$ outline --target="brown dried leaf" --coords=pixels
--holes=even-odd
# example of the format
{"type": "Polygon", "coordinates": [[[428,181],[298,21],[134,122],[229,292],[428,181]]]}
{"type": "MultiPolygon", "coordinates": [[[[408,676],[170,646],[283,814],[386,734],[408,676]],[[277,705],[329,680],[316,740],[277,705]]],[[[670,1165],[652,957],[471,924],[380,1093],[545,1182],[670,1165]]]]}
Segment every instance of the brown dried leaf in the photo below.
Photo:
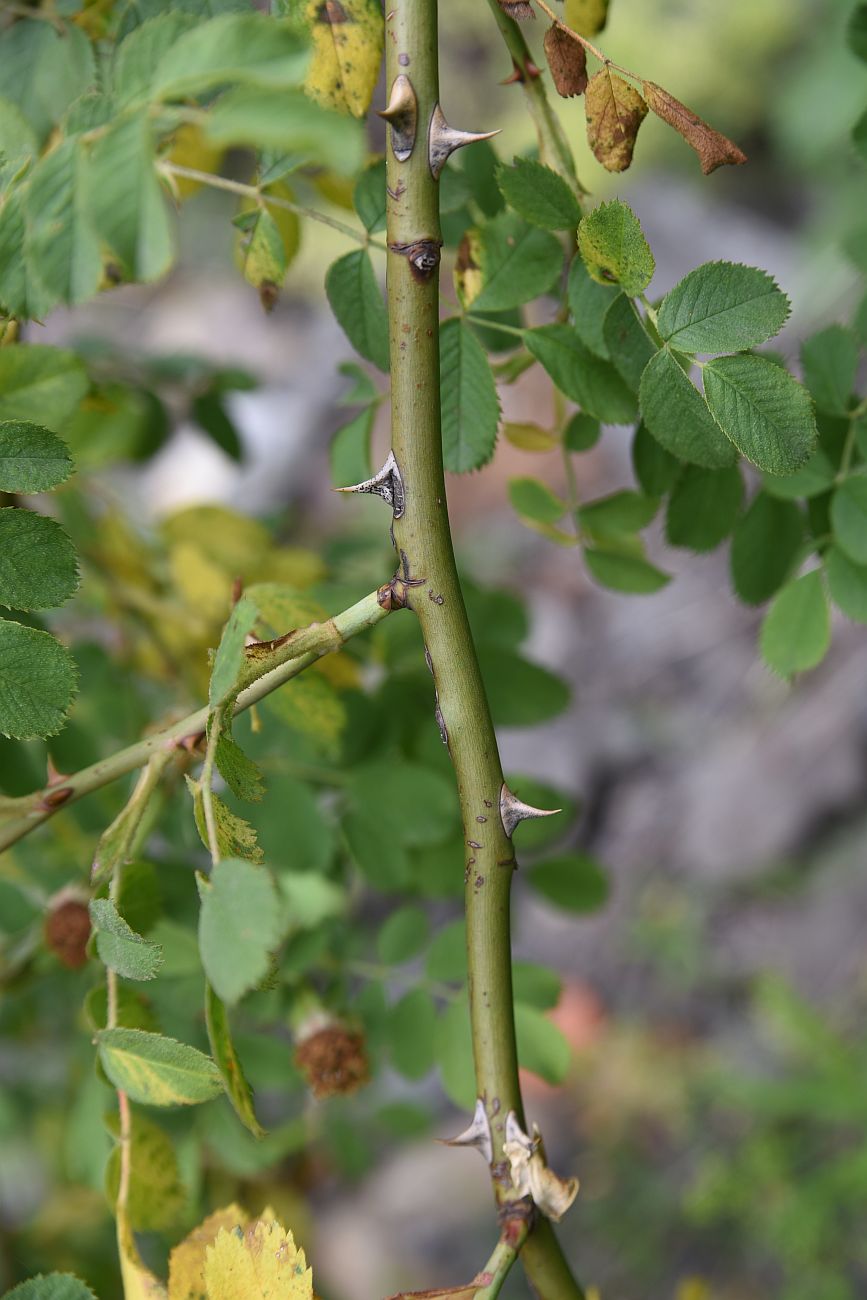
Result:
{"type": "Polygon", "coordinates": [[[588,140],[595,156],[608,171],[617,172],[625,171],[631,164],[638,130],[649,108],[639,92],[622,79],[616,76],[606,67],[594,75],[588,83],[586,94],[586,116],[588,140]]]}
{"type": "Polygon", "coordinates": [[[648,105],[659,117],[675,129],[698,154],[703,173],[707,175],[723,164],[740,165],[747,161],[747,157],[735,143],[711,127],[685,105],[661,87],[654,83],[645,81],[643,85],[644,94],[648,105]]]}
{"type": "Polygon", "coordinates": [[[546,33],[544,39],[544,50],[556,90],[563,97],[572,97],[583,93],[588,83],[586,50],[559,25],[553,23],[546,33]]]}
{"type": "Polygon", "coordinates": [[[389,1300],[474,1300],[480,1290],[490,1285],[493,1280],[492,1274],[481,1274],[477,1279],[465,1286],[453,1288],[407,1292],[399,1293],[387,1299],[389,1300]]]}
{"type": "Polygon", "coordinates": [[[508,17],[518,20],[535,19],[535,13],[530,3],[526,0],[498,0],[500,7],[508,17]]]}

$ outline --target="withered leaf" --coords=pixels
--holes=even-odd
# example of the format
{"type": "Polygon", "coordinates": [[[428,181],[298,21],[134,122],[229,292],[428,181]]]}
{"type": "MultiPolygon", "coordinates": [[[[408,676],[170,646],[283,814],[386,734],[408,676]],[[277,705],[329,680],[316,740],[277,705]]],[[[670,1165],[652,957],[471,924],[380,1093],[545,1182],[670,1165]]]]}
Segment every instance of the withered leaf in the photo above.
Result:
{"type": "Polygon", "coordinates": [[[606,66],[589,80],[586,92],[586,117],[588,140],[595,156],[608,171],[617,172],[625,171],[631,164],[638,130],[648,110],[647,104],[639,92],[621,78],[616,76],[606,66]]]}
{"type": "Polygon", "coordinates": [[[544,50],[556,90],[563,97],[570,97],[582,94],[588,85],[586,52],[583,46],[557,24],[553,24],[546,33],[544,39],[544,50]]]}
{"type": "Polygon", "coordinates": [[[661,87],[646,80],[643,84],[644,95],[649,106],[659,117],[674,128],[697,153],[703,173],[707,175],[724,164],[741,165],[747,161],[747,157],[735,143],[711,127],[685,105],[661,87]]]}
{"type": "Polygon", "coordinates": [[[518,20],[535,19],[535,13],[530,3],[526,0],[498,0],[500,7],[508,17],[518,20]]]}

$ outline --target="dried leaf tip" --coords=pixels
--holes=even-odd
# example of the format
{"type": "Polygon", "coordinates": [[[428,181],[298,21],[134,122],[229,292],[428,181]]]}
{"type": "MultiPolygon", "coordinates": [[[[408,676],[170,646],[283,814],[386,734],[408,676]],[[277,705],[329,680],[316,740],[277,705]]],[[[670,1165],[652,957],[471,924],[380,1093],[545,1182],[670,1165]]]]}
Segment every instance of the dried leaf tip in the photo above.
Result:
{"type": "Polygon", "coordinates": [[[509,790],[508,786],[504,783],[501,789],[499,807],[502,824],[507,837],[511,838],[518,824],[524,820],[552,816],[562,811],[561,809],[543,810],[534,807],[523,802],[509,790]]]}
{"type": "Polygon", "coordinates": [[[381,470],[373,477],[357,484],[333,489],[343,493],[365,493],[378,495],[392,507],[394,518],[399,518],[403,515],[405,502],[403,483],[394,454],[390,451],[387,459],[381,470]]]}
{"type": "Polygon", "coordinates": [[[510,1111],[506,1120],[506,1137],[503,1150],[509,1162],[513,1185],[520,1196],[530,1196],[544,1216],[558,1222],[574,1202],[579,1189],[579,1180],[574,1177],[564,1180],[554,1173],[545,1162],[538,1126],[534,1122],[532,1137],[522,1130],[514,1111],[510,1111]]]}
{"type": "Polygon", "coordinates": [[[377,114],[391,125],[392,146],[395,157],[399,162],[405,162],[411,155],[416,141],[418,111],[417,98],[413,87],[408,77],[404,74],[399,74],[393,83],[387,107],[377,114]]]}
{"type": "Polygon", "coordinates": [[[442,1144],[452,1146],[467,1146],[477,1148],[483,1156],[487,1164],[491,1164],[493,1160],[493,1149],[490,1125],[484,1103],[480,1097],[476,1102],[473,1119],[467,1129],[455,1137],[447,1139],[438,1139],[442,1144]]]}
{"type": "Polygon", "coordinates": [[[438,179],[450,155],[458,149],[470,144],[491,138],[500,133],[499,129],[494,131],[479,133],[470,133],[451,128],[445,118],[438,103],[432,115],[429,134],[429,154],[430,168],[434,179],[438,179]]]}

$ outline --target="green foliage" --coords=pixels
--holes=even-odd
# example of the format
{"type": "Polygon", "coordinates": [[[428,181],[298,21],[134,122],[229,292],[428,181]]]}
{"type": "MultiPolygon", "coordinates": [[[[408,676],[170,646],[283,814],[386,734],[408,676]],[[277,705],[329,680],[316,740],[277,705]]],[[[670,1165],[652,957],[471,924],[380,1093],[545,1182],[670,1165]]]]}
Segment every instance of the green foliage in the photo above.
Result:
{"type": "Polygon", "coordinates": [[[162,951],[159,945],[148,941],[132,929],[118,912],[113,902],[107,899],[93,899],[89,906],[90,919],[96,934],[96,947],[100,959],[107,968],[126,978],[138,981],[151,980],[156,976],[162,963],[162,951]]]}
{"type": "Polygon", "coordinates": [[[731,570],[734,587],[739,598],[748,604],[759,604],[772,597],[788,576],[800,549],[804,533],[804,518],[796,503],[779,500],[763,491],[757,494],[734,528],[731,551],[731,570]]]}
{"type": "Polygon", "coordinates": [[[659,308],[657,322],[660,335],[672,348],[689,353],[712,353],[741,351],[758,345],[775,336],[785,324],[790,309],[788,300],[767,273],[751,267],[723,262],[702,265],[686,276],[664,298],[659,308]]]}
{"type": "Polygon", "coordinates": [[[772,669],[784,677],[813,668],[821,661],[827,651],[830,639],[830,617],[821,574],[818,570],[813,570],[782,588],[773,600],[761,630],[761,648],[764,659],[772,669]]]}
{"type": "Polygon", "coordinates": [[[847,415],[849,408],[849,400],[854,385],[858,363],[858,341],[853,331],[839,325],[832,325],[805,341],[800,352],[805,382],[819,410],[835,415],[847,415]]]}
{"type": "Polygon", "coordinates": [[[500,405],[494,380],[484,351],[472,332],[459,317],[442,322],[440,329],[441,401],[444,467],[451,472],[458,473],[479,468],[490,460],[493,454],[500,417],[500,405]]]}
{"type": "Polygon", "coordinates": [[[837,545],[856,564],[867,564],[867,479],[856,477],[848,478],[834,493],[831,502],[831,520],[837,545]]]}
{"type": "Polygon", "coordinates": [[[571,188],[559,174],[548,167],[529,159],[517,157],[511,167],[501,166],[497,173],[497,182],[508,205],[528,222],[552,230],[576,229],[581,218],[581,209],[571,188]]]}
{"type": "Polygon", "coordinates": [[[648,286],[655,272],[655,261],[637,218],[627,205],[617,199],[596,208],[582,219],[578,232],[578,242],[582,258],[592,278],[604,285],[618,284],[629,297],[639,296],[648,286]]]}
{"type": "Polygon", "coordinates": [[[384,371],[388,370],[389,358],[388,323],[385,307],[368,254],[363,250],[357,250],[343,256],[331,266],[326,277],[325,285],[330,305],[353,347],[365,358],[384,371]]]}
{"type": "Polygon", "coordinates": [[[705,394],[712,414],[724,432],[744,455],[761,469],[772,474],[792,473],[807,461],[814,448],[817,434],[812,403],[806,390],[785,371],[765,358],[743,354],[718,358],[708,363],[704,371],[705,394]]]}
{"type": "Polygon", "coordinates": [[[526,331],[524,341],[529,351],[542,365],[560,391],[580,405],[585,413],[605,423],[628,424],[637,416],[635,399],[618,373],[610,363],[592,354],[583,344],[575,331],[565,325],[553,324],[526,331]]]}
{"type": "Polygon", "coordinates": [[[161,1035],[136,1029],[118,1028],[102,1030],[96,1038],[100,1061],[109,1080],[137,1103],[165,1107],[200,1104],[215,1096],[223,1088],[219,1073],[211,1059],[192,1047],[161,1035]]]}
{"type": "Polygon", "coordinates": [[[68,651],[49,633],[8,620],[0,620],[0,734],[20,739],[38,736],[52,736],[62,728],[76,688],[77,675],[74,662],[68,651]]]}
{"type": "Polygon", "coordinates": [[[642,373],[640,391],[641,412],[645,426],[662,447],[677,459],[709,469],[724,468],[734,463],[737,453],[717,425],[704,400],[669,349],[659,351],[642,373]]]}
{"type": "Polygon", "coordinates": [[[221,1074],[226,1093],[241,1123],[257,1138],[264,1136],[264,1131],[256,1118],[252,1091],[242,1068],[231,1033],[227,1011],[224,1004],[211,986],[207,983],[205,993],[205,1013],[209,1044],[214,1061],[221,1074]]]}
{"type": "Polygon", "coordinates": [[[23,509],[7,507],[0,509],[0,605],[25,611],[55,607],[69,598],[77,588],[79,579],[75,550],[68,536],[55,520],[23,509]]]}
{"type": "Polygon", "coordinates": [[[21,1283],[4,1294],[3,1300],[95,1300],[94,1294],[82,1281],[70,1274],[53,1273],[48,1275],[39,1275],[21,1283]]]}
{"type": "Polygon", "coordinates": [[[549,859],[533,867],[528,874],[528,881],[532,888],[558,906],[570,911],[583,912],[596,910],[606,901],[608,894],[608,881],[598,864],[587,855],[575,853],[549,859]]]}
{"type": "Polygon", "coordinates": [[[713,550],[732,532],[739,513],[743,494],[743,483],[740,472],[736,467],[720,470],[708,470],[693,466],[686,466],[671,491],[666,517],[666,537],[672,545],[685,547],[698,552],[713,550]]]}
{"type": "Polygon", "coordinates": [[[202,898],[199,925],[199,944],[203,966],[210,985],[222,1001],[232,1004],[257,985],[268,970],[270,955],[280,938],[281,930],[277,895],[273,882],[265,870],[241,859],[226,858],[215,865],[209,878],[201,884],[202,898]]]}
{"type": "Polygon", "coordinates": [[[52,489],[69,477],[73,469],[72,461],[66,446],[53,432],[28,422],[7,421],[0,424],[0,490],[12,493],[37,493],[52,489]]]}
{"type": "Polygon", "coordinates": [[[516,215],[504,212],[497,215],[480,228],[468,231],[458,257],[456,283],[459,297],[465,309],[475,311],[501,311],[520,306],[550,289],[562,268],[562,251],[555,236],[523,221],[516,215]]]}

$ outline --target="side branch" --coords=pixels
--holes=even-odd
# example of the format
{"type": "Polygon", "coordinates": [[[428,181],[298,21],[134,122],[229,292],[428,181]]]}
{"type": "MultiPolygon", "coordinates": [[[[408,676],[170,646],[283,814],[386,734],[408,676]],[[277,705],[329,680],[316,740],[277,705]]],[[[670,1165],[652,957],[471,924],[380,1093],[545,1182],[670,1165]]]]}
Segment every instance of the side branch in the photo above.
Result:
{"type": "MultiPolygon", "coordinates": [[[[153,756],[199,740],[206,728],[210,708],[205,706],[109,757],[49,785],[42,790],[17,798],[0,798],[0,851],[4,850],[34,830],[60,809],[146,764],[153,756]]],[[[243,687],[237,698],[234,711],[237,715],[289,681],[325,655],[338,649],[352,637],[374,626],[387,616],[391,607],[378,590],[326,622],[292,632],[275,642],[263,643],[248,648],[248,664],[242,679],[243,687]]]]}

